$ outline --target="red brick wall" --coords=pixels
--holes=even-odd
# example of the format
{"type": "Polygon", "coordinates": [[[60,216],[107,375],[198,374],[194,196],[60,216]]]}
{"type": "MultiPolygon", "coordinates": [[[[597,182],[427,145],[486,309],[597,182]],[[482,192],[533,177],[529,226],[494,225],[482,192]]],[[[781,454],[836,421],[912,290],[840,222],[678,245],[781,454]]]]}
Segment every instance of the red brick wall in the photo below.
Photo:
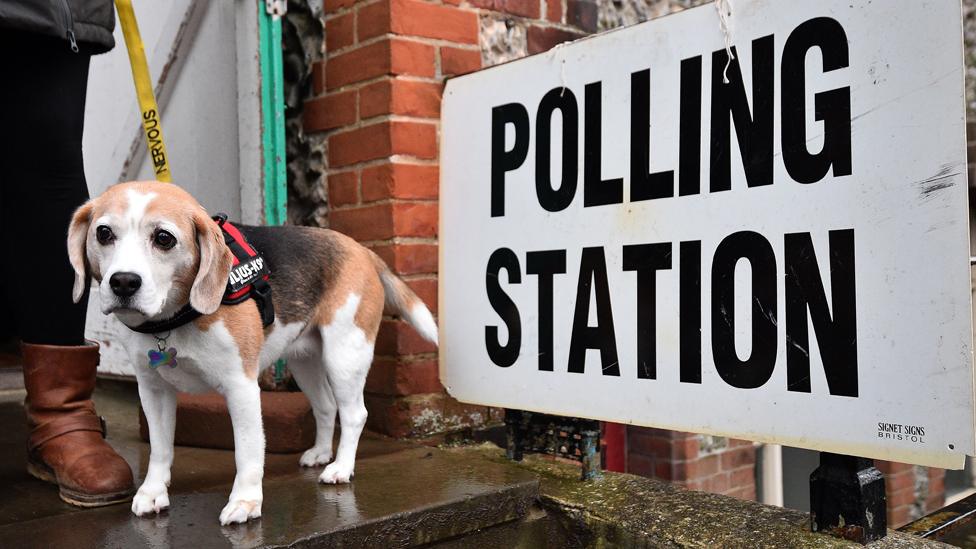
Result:
{"type": "Polygon", "coordinates": [[[945,470],[892,462],[876,461],[876,465],[885,475],[889,527],[896,528],[941,508],[945,504],[945,470]]]}
{"type": "MultiPolygon", "coordinates": [[[[747,441],[704,436],[690,433],[629,426],[627,430],[627,472],[670,481],[689,489],[718,493],[756,501],[756,460],[757,446],[747,441]]],[[[875,464],[885,475],[889,527],[896,528],[940,509],[945,503],[945,470],[878,460],[875,464]]]]}
{"type": "Polygon", "coordinates": [[[689,489],[718,493],[749,500],[756,500],[755,466],[756,460],[756,449],[752,442],[718,437],[711,437],[683,432],[628,426],[627,431],[627,472],[669,481],[689,489]]]}
{"type": "MultiPolygon", "coordinates": [[[[479,43],[480,19],[495,14],[515,14],[527,26],[531,52],[545,50],[557,43],[583,35],[566,22],[562,0],[453,0],[429,2],[420,0],[325,0],[326,51],[323,61],[313,66],[313,97],[305,102],[303,125],[306,133],[318,133],[326,139],[326,178],[322,190],[328,196],[328,226],[355,238],[377,252],[417,293],[437,313],[438,138],[441,95],[445,78],[479,69],[483,60],[479,43]]],[[[498,410],[460,404],[447,396],[438,380],[437,350],[399,319],[384,319],[376,344],[376,358],[367,381],[366,394],[370,428],[394,436],[420,436],[478,426],[500,419],[498,410]]]]}
{"type": "MultiPolygon", "coordinates": [[[[689,489],[718,493],[756,501],[756,460],[757,446],[747,441],[706,436],[683,432],[628,426],[626,472],[670,481],[689,489]]],[[[875,465],[885,474],[889,527],[896,528],[940,509],[945,503],[945,470],[878,460],[875,465]]]]}

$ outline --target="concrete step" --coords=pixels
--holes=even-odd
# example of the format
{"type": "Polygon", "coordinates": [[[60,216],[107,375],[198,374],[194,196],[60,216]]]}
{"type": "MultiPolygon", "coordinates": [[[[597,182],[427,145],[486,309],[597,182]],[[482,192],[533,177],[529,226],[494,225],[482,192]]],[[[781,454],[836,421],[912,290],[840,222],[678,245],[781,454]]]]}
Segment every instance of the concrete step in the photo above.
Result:
{"type": "Polygon", "coordinates": [[[553,520],[547,511],[538,505],[534,505],[524,517],[447,540],[437,542],[430,545],[430,549],[493,549],[506,548],[529,549],[576,547],[580,546],[559,521],[553,520]]]}
{"type": "Polygon", "coordinates": [[[21,368],[21,359],[20,354],[16,346],[12,346],[9,342],[0,341],[0,391],[23,389],[23,376],[21,368]]]}
{"type": "Polygon", "coordinates": [[[21,368],[19,366],[15,367],[4,367],[0,366],[0,391],[20,390],[24,388],[23,375],[21,368]]]}
{"type": "MultiPolygon", "coordinates": [[[[0,480],[6,488],[0,492],[0,545],[12,547],[262,547],[266,546],[337,547],[406,547],[460,538],[525,518],[539,495],[538,477],[526,471],[485,460],[473,460],[451,452],[386,439],[372,435],[364,436],[354,481],[348,485],[321,485],[316,482],[320,469],[304,469],[298,466],[298,454],[267,455],[262,519],[243,525],[220,527],[217,517],[229,493],[234,474],[233,455],[231,451],[177,447],[170,494],[171,510],[155,518],[134,518],[126,504],[84,511],[58,502],[55,488],[29,478],[24,472],[22,395],[15,395],[0,404],[0,420],[11,427],[0,438],[0,480]]],[[[149,447],[138,439],[136,399],[129,390],[102,389],[95,395],[99,412],[107,417],[110,431],[109,439],[141,477],[146,467],[149,447]]]]}

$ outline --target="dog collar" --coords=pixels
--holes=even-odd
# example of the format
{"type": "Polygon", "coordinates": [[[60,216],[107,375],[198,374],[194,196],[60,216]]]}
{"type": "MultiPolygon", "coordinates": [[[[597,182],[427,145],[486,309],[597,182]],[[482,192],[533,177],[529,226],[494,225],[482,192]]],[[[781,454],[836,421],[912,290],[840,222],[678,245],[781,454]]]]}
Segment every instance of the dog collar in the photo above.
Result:
{"type": "Polygon", "coordinates": [[[176,312],[173,316],[168,319],[157,321],[148,321],[133,327],[128,327],[133,331],[145,334],[157,334],[167,332],[191,322],[203,315],[188,304],[176,312]]]}
{"type": "MultiPolygon", "coordinates": [[[[225,243],[233,254],[233,262],[221,304],[236,305],[248,299],[254,299],[259,309],[263,326],[267,327],[274,322],[274,308],[269,280],[271,274],[266,261],[249,243],[237,227],[227,220],[227,214],[219,213],[212,218],[220,227],[224,236],[225,243]]],[[[191,322],[203,315],[188,303],[168,319],[157,321],[149,321],[134,327],[129,327],[134,331],[146,334],[157,334],[167,332],[191,322]]]]}

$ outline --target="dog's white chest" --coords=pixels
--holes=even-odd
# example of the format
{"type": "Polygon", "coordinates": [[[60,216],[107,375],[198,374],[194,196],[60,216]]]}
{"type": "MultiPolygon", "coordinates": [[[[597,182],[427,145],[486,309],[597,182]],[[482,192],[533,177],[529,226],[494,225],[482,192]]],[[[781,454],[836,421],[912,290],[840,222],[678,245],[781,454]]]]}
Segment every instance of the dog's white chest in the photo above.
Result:
{"type": "Polygon", "coordinates": [[[195,393],[202,393],[214,390],[200,375],[198,366],[194,360],[185,357],[179,358],[177,367],[160,366],[156,369],[157,373],[168,383],[174,387],[178,392],[195,393]]]}
{"type": "Polygon", "coordinates": [[[220,388],[223,371],[229,368],[241,368],[239,364],[227,364],[228,361],[239,363],[240,359],[232,340],[222,327],[214,330],[209,334],[202,334],[194,328],[188,327],[171,334],[164,340],[159,340],[153,336],[133,333],[126,346],[137,367],[154,372],[178,391],[192,393],[208,392],[220,388]],[[150,366],[150,353],[159,350],[175,352],[175,361],[160,364],[154,367],[150,366]]]}

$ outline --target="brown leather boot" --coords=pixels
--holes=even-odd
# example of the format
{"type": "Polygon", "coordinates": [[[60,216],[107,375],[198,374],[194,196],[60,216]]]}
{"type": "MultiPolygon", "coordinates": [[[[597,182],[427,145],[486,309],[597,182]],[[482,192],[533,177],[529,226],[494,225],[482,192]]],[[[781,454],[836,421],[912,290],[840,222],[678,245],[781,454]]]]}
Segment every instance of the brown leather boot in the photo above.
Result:
{"type": "Polygon", "coordinates": [[[28,443],[28,471],[33,477],[59,485],[61,499],[70,504],[85,507],[103,506],[130,500],[134,492],[132,472],[127,463],[104,439],[105,427],[100,417],[96,415],[91,397],[94,389],[96,369],[99,362],[99,347],[96,342],[81,346],[59,346],[22,344],[23,370],[27,397],[25,404],[30,431],[28,443]]]}

